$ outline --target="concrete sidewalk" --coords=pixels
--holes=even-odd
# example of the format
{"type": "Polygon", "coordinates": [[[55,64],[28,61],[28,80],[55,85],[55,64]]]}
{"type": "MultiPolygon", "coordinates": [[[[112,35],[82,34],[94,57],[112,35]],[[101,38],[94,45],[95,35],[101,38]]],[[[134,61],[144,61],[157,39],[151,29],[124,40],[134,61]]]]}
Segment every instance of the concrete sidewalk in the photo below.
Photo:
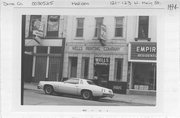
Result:
{"type": "MultiPolygon", "coordinates": [[[[135,95],[121,94],[117,94],[115,93],[114,97],[112,99],[117,101],[131,103],[136,103],[151,106],[155,106],[156,104],[156,96],[142,95],[135,95]]],[[[24,85],[24,89],[34,90],[38,90],[37,87],[37,83],[25,83],[24,85]]]]}

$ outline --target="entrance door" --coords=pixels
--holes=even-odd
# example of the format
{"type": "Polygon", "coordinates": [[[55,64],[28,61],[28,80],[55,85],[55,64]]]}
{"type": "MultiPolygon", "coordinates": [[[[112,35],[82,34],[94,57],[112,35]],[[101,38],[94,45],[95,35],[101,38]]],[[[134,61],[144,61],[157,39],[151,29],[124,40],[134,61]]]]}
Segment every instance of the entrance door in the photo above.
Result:
{"type": "Polygon", "coordinates": [[[44,81],[45,81],[46,76],[46,72],[47,58],[46,56],[38,56],[36,57],[35,72],[35,82],[44,81]]]}
{"type": "Polygon", "coordinates": [[[62,60],[62,58],[60,57],[56,57],[52,56],[54,57],[50,57],[49,62],[49,67],[48,80],[51,81],[58,81],[58,78],[61,77],[60,72],[60,71],[64,71],[60,68],[61,66],[61,64],[60,64],[62,60]]]}
{"type": "Polygon", "coordinates": [[[100,57],[95,57],[94,64],[94,76],[97,76],[98,80],[98,85],[102,86],[107,87],[107,83],[109,79],[109,68],[110,58],[100,57]]]}
{"type": "Polygon", "coordinates": [[[70,78],[75,77],[77,77],[77,57],[69,57],[69,76],[70,78]]]}

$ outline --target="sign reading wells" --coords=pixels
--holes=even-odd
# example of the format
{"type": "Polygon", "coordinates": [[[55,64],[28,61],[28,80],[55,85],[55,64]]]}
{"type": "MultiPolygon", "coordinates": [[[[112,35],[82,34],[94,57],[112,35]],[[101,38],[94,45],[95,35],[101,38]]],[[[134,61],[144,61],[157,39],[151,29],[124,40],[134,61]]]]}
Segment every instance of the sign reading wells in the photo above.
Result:
{"type": "Polygon", "coordinates": [[[97,65],[103,65],[108,66],[110,63],[110,58],[106,57],[95,57],[94,59],[94,63],[95,67],[97,65]]]}
{"type": "Polygon", "coordinates": [[[139,43],[135,42],[131,42],[130,45],[131,45],[130,48],[130,52],[131,50],[130,55],[130,61],[133,60],[150,60],[154,61],[156,60],[157,48],[156,43],[154,42],[146,42],[148,43],[144,42],[146,43],[138,42],[139,43]]]}

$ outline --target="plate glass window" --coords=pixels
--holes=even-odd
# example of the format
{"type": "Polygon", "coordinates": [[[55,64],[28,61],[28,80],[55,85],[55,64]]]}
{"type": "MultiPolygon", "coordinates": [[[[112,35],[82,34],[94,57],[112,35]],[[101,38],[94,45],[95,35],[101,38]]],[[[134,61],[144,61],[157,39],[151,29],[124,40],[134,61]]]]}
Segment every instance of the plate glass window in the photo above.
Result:
{"type": "Polygon", "coordinates": [[[83,33],[84,29],[83,30],[84,24],[84,18],[77,18],[77,26],[76,33],[76,37],[83,37],[83,33]]]}
{"type": "Polygon", "coordinates": [[[115,28],[115,37],[123,37],[123,27],[124,17],[115,17],[115,23],[116,21],[115,28]]]}
{"type": "Polygon", "coordinates": [[[47,37],[58,37],[59,25],[59,18],[61,18],[57,15],[50,15],[48,16],[47,29],[47,37]]]}
{"type": "Polygon", "coordinates": [[[121,81],[122,79],[122,69],[123,65],[122,67],[123,63],[123,59],[117,58],[115,60],[115,68],[114,75],[115,81],[121,81]]]}

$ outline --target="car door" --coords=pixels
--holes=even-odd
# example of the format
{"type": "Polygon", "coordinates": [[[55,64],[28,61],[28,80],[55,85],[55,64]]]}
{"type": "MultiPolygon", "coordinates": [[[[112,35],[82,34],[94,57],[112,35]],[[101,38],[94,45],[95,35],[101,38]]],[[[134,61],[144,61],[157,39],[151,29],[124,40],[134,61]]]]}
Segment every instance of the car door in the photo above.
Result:
{"type": "Polygon", "coordinates": [[[70,79],[66,81],[65,81],[60,85],[59,90],[60,92],[64,93],[77,95],[77,90],[79,82],[79,79],[70,79]]]}

